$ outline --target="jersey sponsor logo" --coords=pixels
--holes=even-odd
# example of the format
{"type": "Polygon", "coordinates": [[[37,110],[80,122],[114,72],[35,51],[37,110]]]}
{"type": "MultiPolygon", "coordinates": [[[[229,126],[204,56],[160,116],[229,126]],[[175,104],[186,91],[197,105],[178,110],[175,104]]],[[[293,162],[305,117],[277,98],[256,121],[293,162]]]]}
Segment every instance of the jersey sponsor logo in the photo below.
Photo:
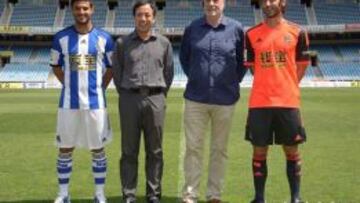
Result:
{"type": "Polygon", "coordinates": [[[284,51],[275,51],[274,53],[270,51],[265,51],[260,53],[260,57],[261,65],[262,68],[284,68],[286,65],[286,52],[284,51]],[[275,61],[272,60],[274,59],[275,61]]]}
{"type": "Polygon", "coordinates": [[[71,70],[73,71],[86,70],[84,71],[96,70],[96,65],[97,57],[92,55],[84,54],[78,54],[76,55],[70,55],[70,58],[69,56],[71,70]]]}

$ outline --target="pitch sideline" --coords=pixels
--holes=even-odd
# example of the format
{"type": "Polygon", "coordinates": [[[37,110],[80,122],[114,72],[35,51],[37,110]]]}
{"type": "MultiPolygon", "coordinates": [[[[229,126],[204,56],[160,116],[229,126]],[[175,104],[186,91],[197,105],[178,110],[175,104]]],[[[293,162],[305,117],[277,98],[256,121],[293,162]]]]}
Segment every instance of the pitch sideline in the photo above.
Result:
{"type": "Polygon", "coordinates": [[[185,147],[185,138],[183,114],[184,116],[185,103],[183,98],[182,106],[181,121],[180,137],[179,156],[178,175],[179,179],[177,189],[177,193],[180,200],[182,196],[182,188],[184,184],[184,165],[185,147]]]}

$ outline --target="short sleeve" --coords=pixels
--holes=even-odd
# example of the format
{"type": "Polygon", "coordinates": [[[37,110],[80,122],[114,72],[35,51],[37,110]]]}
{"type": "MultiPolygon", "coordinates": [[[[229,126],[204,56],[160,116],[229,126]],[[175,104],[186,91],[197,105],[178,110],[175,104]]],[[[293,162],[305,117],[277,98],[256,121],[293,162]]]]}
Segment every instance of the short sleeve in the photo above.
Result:
{"type": "Polygon", "coordinates": [[[248,31],[245,36],[245,44],[244,61],[244,65],[246,66],[250,66],[254,65],[255,56],[253,47],[252,46],[249,36],[249,35],[248,31]]]}
{"type": "Polygon", "coordinates": [[[111,67],[112,65],[112,58],[114,42],[111,36],[109,35],[108,34],[106,38],[105,51],[105,63],[106,67],[111,67]]]}
{"type": "Polygon", "coordinates": [[[60,44],[60,40],[58,36],[56,34],[52,42],[52,46],[50,52],[50,65],[53,66],[62,66],[63,64],[63,57],[62,50],[60,44]]]}
{"type": "Polygon", "coordinates": [[[309,44],[308,37],[305,31],[301,30],[298,36],[298,38],[296,48],[296,62],[299,63],[303,63],[301,62],[308,63],[309,61],[309,56],[307,53],[307,52],[309,49],[309,44]]]}

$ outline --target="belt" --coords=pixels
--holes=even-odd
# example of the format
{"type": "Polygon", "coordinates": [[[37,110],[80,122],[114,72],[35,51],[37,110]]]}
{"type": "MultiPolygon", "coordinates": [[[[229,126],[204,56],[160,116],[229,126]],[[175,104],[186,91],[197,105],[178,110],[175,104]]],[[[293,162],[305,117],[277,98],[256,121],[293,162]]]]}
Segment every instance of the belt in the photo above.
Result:
{"type": "Polygon", "coordinates": [[[128,89],[128,91],[134,93],[139,94],[143,96],[149,96],[159,94],[163,92],[162,88],[160,87],[141,87],[137,88],[132,88],[128,89]]]}

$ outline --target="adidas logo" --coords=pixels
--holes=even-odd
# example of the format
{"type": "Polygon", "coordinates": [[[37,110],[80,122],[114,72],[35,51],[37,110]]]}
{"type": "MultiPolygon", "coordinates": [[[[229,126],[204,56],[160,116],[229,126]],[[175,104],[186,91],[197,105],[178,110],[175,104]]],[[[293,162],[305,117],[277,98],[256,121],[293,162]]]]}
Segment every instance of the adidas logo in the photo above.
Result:
{"type": "Polygon", "coordinates": [[[259,43],[263,41],[261,38],[259,38],[254,42],[259,43]]]}

